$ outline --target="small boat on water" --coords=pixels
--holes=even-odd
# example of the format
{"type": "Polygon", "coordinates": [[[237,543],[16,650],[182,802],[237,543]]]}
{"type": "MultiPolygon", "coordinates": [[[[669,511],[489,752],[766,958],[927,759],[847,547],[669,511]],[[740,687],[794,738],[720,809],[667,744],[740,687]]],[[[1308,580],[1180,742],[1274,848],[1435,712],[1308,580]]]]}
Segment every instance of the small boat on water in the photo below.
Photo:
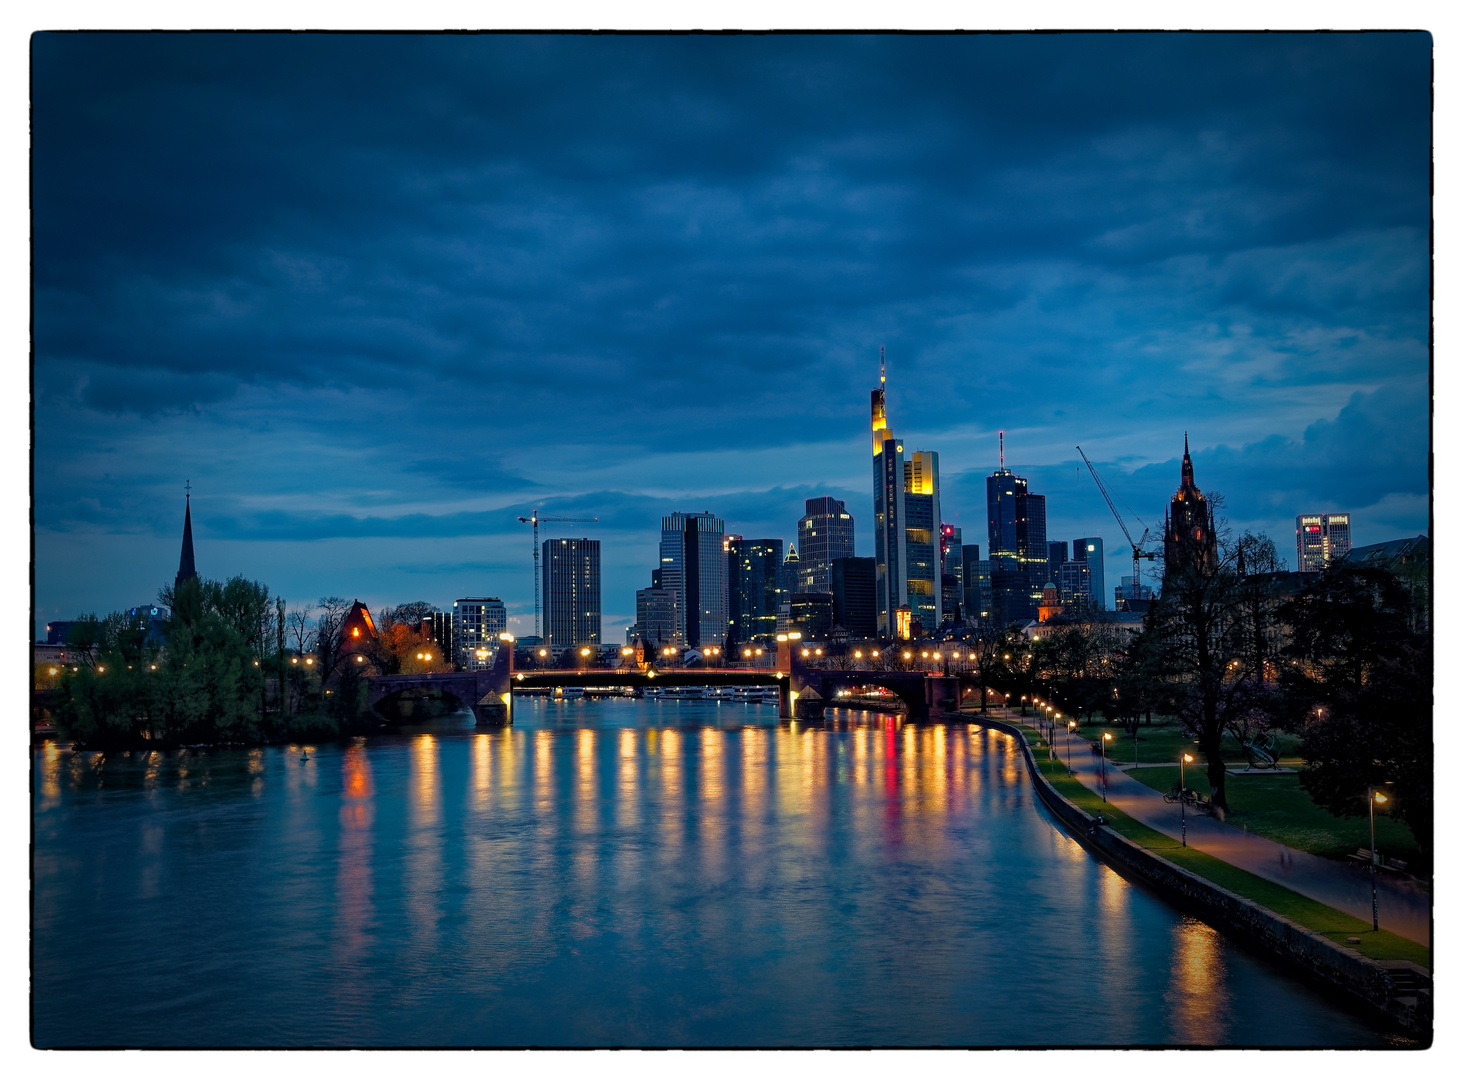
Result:
{"type": "Polygon", "coordinates": [[[663,690],[663,697],[672,699],[685,700],[701,700],[705,695],[705,688],[698,686],[681,686],[677,687],[668,687],[663,690]]]}
{"type": "Polygon", "coordinates": [[[555,699],[564,699],[581,698],[585,696],[585,691],[583,687],[557,687],[554,694],[555,699]]]}

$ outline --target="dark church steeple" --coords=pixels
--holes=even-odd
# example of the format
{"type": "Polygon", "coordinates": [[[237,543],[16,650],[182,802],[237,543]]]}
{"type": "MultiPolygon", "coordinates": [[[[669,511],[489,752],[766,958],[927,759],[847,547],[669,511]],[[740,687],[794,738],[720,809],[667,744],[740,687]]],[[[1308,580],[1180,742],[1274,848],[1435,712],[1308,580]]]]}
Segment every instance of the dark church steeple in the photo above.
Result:
{"type": "Polygon", "coordinates": [[[179,567],[175,582],[175,590],[179,588],[184,581],[197,578],[195,565],[191,523],[191,492],[186,492],[185,497],[185,517],[179,567]]]}
{"type": "Polygon", "coordinates": [[[1196,568],[1209,577],[1218,564],[1212,508],[1195,483],[1193,466],[1185,433],[1180,485],[1172,499],[1165,524],[1165,558],[1164,577],[1165,583],[1186,569],[1196,568]]]}

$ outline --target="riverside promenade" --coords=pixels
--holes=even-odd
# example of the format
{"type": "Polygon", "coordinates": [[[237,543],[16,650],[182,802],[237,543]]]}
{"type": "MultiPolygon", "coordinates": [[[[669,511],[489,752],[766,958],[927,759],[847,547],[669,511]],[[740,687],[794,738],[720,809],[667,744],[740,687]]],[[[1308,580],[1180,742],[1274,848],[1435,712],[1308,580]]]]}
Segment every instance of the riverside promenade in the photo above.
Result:
{"type": "MultiPolygon", "coordinates": [[[[1187,815],[1188,846],[1369,923],[1371,919],[1371,881],[1364,869],[1299,851],[1216,819],[1189,811],[1187,815]]],[[[1377,875],[1378,920],[1382,929],[1430,947],[1431,896],[1412,882],[1383,874],[1377,875]]],[[[1147,826],[1178,840],[1181,833],[1180,806],[1165,802],[1162,795],[1128,775],[1109,758],[1107,765],[1107,799],[1111,805],[1147,826]]],[[[1090,740],[1059,729],[1053,750],[1064,764],[1069,758],[1075,778],[1095,793],[1101,790],[1101,761],[1091,751],[1090,740]]],[[[992,710],[1009,723],[1025,723],[1027,719],[1010,710],[992,710]]]]}

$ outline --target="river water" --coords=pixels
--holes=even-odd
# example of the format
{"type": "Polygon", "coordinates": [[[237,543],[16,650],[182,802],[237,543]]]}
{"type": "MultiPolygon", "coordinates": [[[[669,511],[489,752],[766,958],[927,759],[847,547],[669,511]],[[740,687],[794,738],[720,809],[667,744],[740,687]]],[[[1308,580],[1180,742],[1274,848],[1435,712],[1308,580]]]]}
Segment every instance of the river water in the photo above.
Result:
{"type": "Polygon", "coordinates": [[[477,731],[465,714],[340,746],[295,747],[126,756],[37,748],[34,801],[33,1035],[36,1046],[484,1046],[1385,1045],[1379,1029],[1099,863],[1064,833],[1037,800],[1013,740],[978,724],[902,723],[898,718],[832,710],[824,726],[777,721],[774,706],[690,701],[518,701],[513,728],[477,731]]]}

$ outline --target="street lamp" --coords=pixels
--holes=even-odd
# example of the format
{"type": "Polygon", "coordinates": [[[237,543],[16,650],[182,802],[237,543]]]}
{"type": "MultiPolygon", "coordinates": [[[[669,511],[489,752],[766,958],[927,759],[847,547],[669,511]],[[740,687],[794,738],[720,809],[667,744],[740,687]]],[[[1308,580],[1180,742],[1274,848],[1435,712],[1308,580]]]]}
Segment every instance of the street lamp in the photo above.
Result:
{"type": "Polygon", "coordinates": [[[1388,796],[1372,788],[1369,800],[1369,820],[1372,854],[1370,869],[1371,877],[1373,928],[1374,932],[1379,929],[1376,879],[1377,868],[1379,860],[1375,838],[1374,809],[1376,805],[1385,804],[1388,800],[1388,796]]]}
{"type": "Polygon", "coordinates": [[[1186,846],[1186,815],[1184,794],[1186,790],[1184,777],[1185,775],[1184,764],[1193,761],[1192,755],[1186,753],[1181,756],[1180,764],[1181,768],[1180,799],[1181,817],[1181,846],[1186,846]]]}
{"type": "Polygon", "coordinates": [[[1112,739],[1111,732],[1104,732],[1101,741],[1101,765],[1102,773],[1101,777],[1102,793],[1102,801],[1106,802],[1105,748],[1106,742],[1112,739]]]}
{"type": "Polygon", "coordinates": [[[1069,776],[1073,775],[1071,764],[1071,747],[1072,735],[1077,725],[1075,721],[1069,720],[1067,726],[1068,731],[1067,754],[1067,765],[1069,776]]]}

